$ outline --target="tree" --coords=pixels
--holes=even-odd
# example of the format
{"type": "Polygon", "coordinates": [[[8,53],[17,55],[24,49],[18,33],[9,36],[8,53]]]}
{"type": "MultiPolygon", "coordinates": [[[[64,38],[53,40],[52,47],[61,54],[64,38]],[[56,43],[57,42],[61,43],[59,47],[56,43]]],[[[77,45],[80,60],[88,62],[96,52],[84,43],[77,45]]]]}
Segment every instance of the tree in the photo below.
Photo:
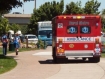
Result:
{"type": "MultiPolygon", "coordinates": [[[[102,24],[102,28],[105,29],[105,17],[104,19],[102,15],[101,20],[102,24]]],[[[104,14],[104,16],[105,16],[105,15],[104,14]]]]}
{"type": "Polygon", "coordinates": [[[6,12],[10,12],[9,11],[13,9],[11,8],[15,8],[21,6],[22,6],[22,2],[19,0],[0,0],[0,14],[2,14],[6,12]]]}
{"type": "Polygon", "coordinates": [[[6,32],[8,32],[9,28],[9,23],[7,19],[5,18],[1,18],[0,23],[0,35],[1,35],[6,32]]]}
{"type": "Polygon", "coordinates": [[[21,25],[20,24],[19,29],[22,33],[22,34],[26,34],[28,30],[29,30],[27,25],[21,25]]]}
{"type": "Polygon", "coordinates": [[[83,14],[83,8],[81,8],[81,1],[77,2],[76,3],[74,2],[70,2],[70,3],[66,5],[66,11],[65,9],[64,14],[83,14]]]}
{"type": "Polygon", "coordinates": [[[20,31],[20,26],[17,24],[13,24],[9,26],[9,30],[13,30],[15,34],[19,29],[20,31]]]}
{"type": "Polygon", "coordinates": [[[37,22],[40,21],[48,21],[52,20],[52,18],[63,13],[64,5],[64,0],[62,0],[59,2],[54,1],[50,2],[46,2],[37,9],[34,9],[32,16],[30,20],[30,24],[28,25],[29,29],[29,32],[27,33],[32,33],[36,34],[37,32],[37,22]]]}
{"type": "Polygon", "coordinates": [[[52,18],[58,15],[61,15],[63,13],[64,9],[64,0],[59,1],[61,2],[57,2],[55,1],[51,2],[50,14],[51,16],[49,20],[52,20],[52,18]]]}
{"type": "Polygon", "coordinates": [[[104,30],[105,32],[105,9],[103,9],[101,15],[101,17],[102,27],[104,30]]]}
{"type": "Polygon", "coordinates": [[[57,2],[55,1],[51,2],[47,2],[39,7],[39,9],[35,10],[34,11],[33,16],[34,14],[37,18],[35,19],[39,21],[52,20],[52,18],[58,15],[62,14],[64,7],[64,2],[65,1],[61,0],[61,2],[57,2]]]}
{"type": "Polygon", "coordinates": [[[97,1],[93,0],[88,0],[85,4],[85,6],[83,7],[81,7],[81,1],[74,3],[76,2],[70,2],[70,3],[66,5],[66,11],[65,9],[64,14],[99,14],[101,12],[97,9],[100,7],[101,3],[96,0],[97,1]]]}
{"type": "Polygon", "coordinates": [[[100,8],[101,3],[96,0],[97,1],[91,0],[90,0],[85,3],[84,12],[86,14],[99,14],[101,12],[99,11],[98,10],[99,6],[100,8]]]}
{"type": "Polygon", "coordinates": [[[103,9],[101,15],[105,15],[105,9],[103,9]]]}

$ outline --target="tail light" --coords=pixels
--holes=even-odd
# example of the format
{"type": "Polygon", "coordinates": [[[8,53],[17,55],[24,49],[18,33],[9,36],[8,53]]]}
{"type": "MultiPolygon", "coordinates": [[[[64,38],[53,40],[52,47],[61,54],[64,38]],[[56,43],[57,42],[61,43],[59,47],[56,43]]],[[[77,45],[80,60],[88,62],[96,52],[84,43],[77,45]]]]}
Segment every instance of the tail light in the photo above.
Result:
{"type": "Polygon", "coordinates": [[[99,48],[99,38],[95,38],[95,47],[98,48],[99,48]]]}
{"type": "Polygon", "coordinates": [[[59,39],[58,42],[59,47],[58,45],[58,47],[62,48],[63,39],[59,39]]]}
{"type": "Polygon", "coordinates": [[[58,39],[58,42],[61,43],[63,42],[63,39],[58,39]]]}
{"type": "Polygon", "coordinates": [[[73,16],[73,19],[85,19],[85,16],[73,16]]]}
{"type": "Polygon", "coordinates": [[[57,52],[58,54],[62,54],[62,56],[64,52],[63,45],[63,39],[58,39],[58,43],[57,52]]]}
{"type": "Polygon", "coordinates": [[[99,44],[99,38],[95,38],[95,43],[98,44],[99,44]]]}
{"type": "Polygon", "coordinates": [[[99,42],[99,38],[95,38],[95,54],[101,55],[100,54],[100,50],[101,52],[99,42]]]}
{"type": "Polygon", "coordinates": [[[58,48],[57,51],[57,53],[63,53],[64,51],[64,49],[60,48],[58,48]]]}

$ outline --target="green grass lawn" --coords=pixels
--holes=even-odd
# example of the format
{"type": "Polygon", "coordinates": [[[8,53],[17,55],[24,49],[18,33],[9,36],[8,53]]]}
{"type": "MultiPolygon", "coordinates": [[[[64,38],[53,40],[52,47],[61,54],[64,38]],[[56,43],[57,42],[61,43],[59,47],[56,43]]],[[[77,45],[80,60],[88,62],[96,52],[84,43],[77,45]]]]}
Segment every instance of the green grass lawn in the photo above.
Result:
{"type": "Polygon", "coordinates": [[[102,53],[101,56],[103,58],[105,58],[105,53],[102,53]]]}
{"type": "Polygon", "coordinates": [[[11,70],[12,69],[17,65],[17,63],[12,57],[8,57],[6,56],[0,55],[0,74],[4,73],[11,70]]]}
{"type": "Polygon", "coordinates": [[[101,57],[105,58],[105,51],[101,53],[101,57]]]}

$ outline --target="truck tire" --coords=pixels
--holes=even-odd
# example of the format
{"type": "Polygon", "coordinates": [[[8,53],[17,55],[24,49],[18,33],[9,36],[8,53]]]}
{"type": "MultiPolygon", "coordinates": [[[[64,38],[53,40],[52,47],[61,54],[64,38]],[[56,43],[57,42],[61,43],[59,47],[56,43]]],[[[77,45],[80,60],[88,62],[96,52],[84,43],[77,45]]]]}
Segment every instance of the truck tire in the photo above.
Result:
{"type": "Polygon", "coordinates": [[[67,63],[68,62],[68,58],[56,58],[56,63],[67,63]]]}
{"type": "Polygon", "coordinates": [[[97,63],[100,62],[100,57],[96,57],[98,58],[95,58],[95,62],[97,63]]]}
{"type": "Polygon", "coordinates": [[[53,58],[54,63],[58,62],[57,61],[56,57],[53,57],[53,58]]]}
{"type": "Polygon", "coordinates": [[[89,58],[89,62],[93,62],[96,63],[100,62],[100,57],[96,57],[94,58],[89,58]]]}
{"type": "Polygon", "coordinates": [[[54,63],[67,63],[68,62],[68,58],[60,58],[54,57],[53,59],[54,63]]]}
{"type": "Polygon", "coordinates": [[[57,61],[55,49],[55,47],[53,47],[52,55],[54,63],[58,62],[57,61]]]}

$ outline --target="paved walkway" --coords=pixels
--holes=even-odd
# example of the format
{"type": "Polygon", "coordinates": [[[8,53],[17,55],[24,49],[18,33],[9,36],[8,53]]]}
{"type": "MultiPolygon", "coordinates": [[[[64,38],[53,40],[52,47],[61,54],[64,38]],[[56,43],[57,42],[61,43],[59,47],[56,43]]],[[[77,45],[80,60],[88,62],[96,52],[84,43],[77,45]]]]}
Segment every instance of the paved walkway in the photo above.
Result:
{"type": "Polygon", "coordinates": [[[15,55],[15,53],[9,54],[7,55],[9,56],[13,56],[16,60],[18,64],[14,69],[6,73],[0,75],[0,79],[105,79],[105,58],[101,58],[101,61],[98,63],[77,63],[79,62],[74,63],[70,61],[69,62],[71,63],[65,64],[54,64],[52,61],[51,51],[51,47],[49,47],[45,50],[39,50],[23,52],[20,52],[18,56],[15,55]]]}
{"type": "Polygon", "coordinates": [[[30,51],[24,52],[20,52],[18,56],[15,55],[15,53],[10,54],[7,56],[13,56],[16,60],[18,64],[14,69],[10,71],[0,75],[0,79],[45,79],[57,73],[57,71],[58,73],[60,69],[60,65],[56,64],[56,65],[52,63],[51,55],[49,56],[46,55],[44,56],[39,55],[36,53],[40,52],[44,52],[42,53],[47,52],[51,52],[51,47],[49,48],[48,46],[47,50],[40,50],[30,51]]]}

